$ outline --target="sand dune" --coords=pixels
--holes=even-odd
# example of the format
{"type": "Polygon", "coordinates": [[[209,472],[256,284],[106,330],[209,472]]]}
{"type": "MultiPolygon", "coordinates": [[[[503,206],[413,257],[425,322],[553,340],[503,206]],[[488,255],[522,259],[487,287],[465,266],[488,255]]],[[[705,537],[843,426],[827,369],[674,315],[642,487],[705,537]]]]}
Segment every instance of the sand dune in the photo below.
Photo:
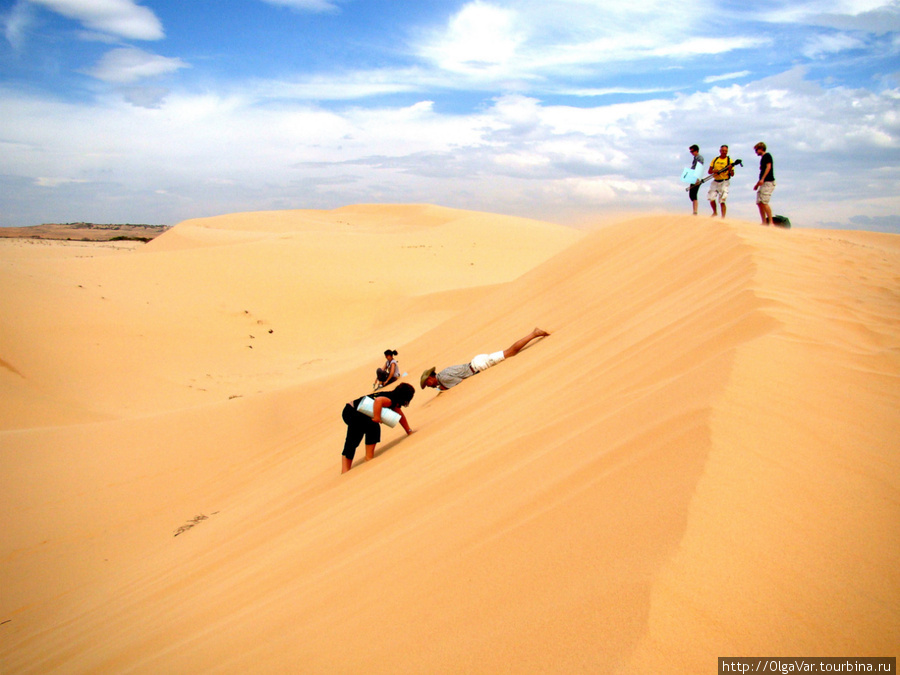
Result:
{"type": "Polygon", "coordinates": [[[8,400],[25,402],[0,411],[0,429],[72,423],[74,410],[89,419],[114,419],[180,409],[276,389],[315,377],[332,375],[380,356],[387,347],[400,345],[453,314],[491,286],[509,281],[579,239],[579,232],[546,223],[425,206],[358,206],[328,212],[304,211],[246,214],[187,221],[130,255],[107,255],[111,249],[55,248],[19,242],[18,252],[9,254],[3,281],[9,292],[0,300],[6,336],[0,356],[12,369],[0,370],[0,385],[8,400]]]}
{"type": "Polygon", "coordinates": [[[775,231],[740,222],[653,215],[582,234],[544,223],[423,206],[359,206],[333,211],[238,215],[184,222],[143,248],[73,254],[72,248],[0,247],[2,299],[0,497],[4,526],[0,541],[0,671],[29,672],[377,672],[713,672],[718,655],[896,656],[900,631],[900,458],[900,242],[896,236],[808,230],[775,231]],[[375,459],[339,475],[343,403],[367,391],[383,348],[394,346],[410,382],[425,368],[463,362],[478,352],[504,348],[537,324],[553,333],[513,358],[443,394],[419,391],[408,412],[416,434],[388,431],[375,459]]]}

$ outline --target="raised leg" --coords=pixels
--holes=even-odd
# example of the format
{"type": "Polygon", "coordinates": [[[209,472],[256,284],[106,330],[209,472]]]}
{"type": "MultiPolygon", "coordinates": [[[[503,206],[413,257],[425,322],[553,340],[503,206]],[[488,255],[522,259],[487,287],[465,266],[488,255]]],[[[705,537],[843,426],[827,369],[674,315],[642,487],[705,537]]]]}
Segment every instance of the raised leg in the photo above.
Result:
{"type": "Polygon", "coordinates": [[[539,328],[535,328],[530,334],[522,338],[509,347],[504,352],[504,358],[509,358],[515,355],[531,341],[539,337],[549,336],[549,333],[539,328]]]}

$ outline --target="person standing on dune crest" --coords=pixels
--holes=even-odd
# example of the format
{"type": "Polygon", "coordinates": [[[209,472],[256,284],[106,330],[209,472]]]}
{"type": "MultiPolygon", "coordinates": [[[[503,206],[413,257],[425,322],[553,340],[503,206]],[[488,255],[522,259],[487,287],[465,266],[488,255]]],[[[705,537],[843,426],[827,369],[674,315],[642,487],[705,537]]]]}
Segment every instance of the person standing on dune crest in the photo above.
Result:
{"type": "Polygon", "coordinates": [[[721,217],[725,219],[726,213],[726,204],[730,183],[730,178],[735,174],[730,157],[728,155],[728,146],[723,144],[720,148],[720,155],[713,160],[708,170],[708,174],[714,177],[708,192],[708,197],[712,210],[712,217],[717,216],[717,200],[721,210],[721,217]]]}
{"type": "Polygon", "coordinates": [[[765,142],[759,142],[754,147],[755,152],[761,158],[760,165],[759,179],[753,188],[757,193],[756,201],[761,218],[761,225],[768,226],[774,224],[770,200],[775,188],[774,162],[771,154],[767,150],[765,142]]]}
{"type": "MultiPolygon", "coordinates": [[[[693,215],[698,215],[698,193],[701,184],[699,178],[689,187],[689,199],[691,200],[693,209],[693,215]]],[[[702,167],[705,163],[703,156],[699,153],[700,147],[695,144],[689,147],[689,151],[693,158],[691,166],[691,170],[696,170],[698,166],[702,167]]]]}
{"type": "Polygon", "coordinates": [[[551,334],[539,328],[535,328],[531,333],[516,342],[505,350],[489,354],[481,354],[475,357],[468,363],[448,367],[436,373],[436,367],[430,368],[423,372],[420,379],[420,385],[422,389],[426,387],[437,388],[443,391],[457,385],[463,380],[491,367],[506,359],[516,355],[532,340],[550,335],[551,334]]]}

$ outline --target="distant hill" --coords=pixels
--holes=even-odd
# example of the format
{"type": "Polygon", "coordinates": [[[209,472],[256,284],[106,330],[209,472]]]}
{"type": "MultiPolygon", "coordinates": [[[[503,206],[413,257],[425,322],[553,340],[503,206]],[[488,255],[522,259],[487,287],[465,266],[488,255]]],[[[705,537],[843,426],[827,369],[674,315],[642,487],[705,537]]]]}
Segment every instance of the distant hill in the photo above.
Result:
{"type": "Polygon", "coordinates": [[[78,222],[64,224],[52,223],[26,227],[0,227],[0,238],[23,238],[57,240],[90,241],[99,241],[131,240],[148,242],[171,228],[165,225],[127,224],[101,224],[78,222]]]}

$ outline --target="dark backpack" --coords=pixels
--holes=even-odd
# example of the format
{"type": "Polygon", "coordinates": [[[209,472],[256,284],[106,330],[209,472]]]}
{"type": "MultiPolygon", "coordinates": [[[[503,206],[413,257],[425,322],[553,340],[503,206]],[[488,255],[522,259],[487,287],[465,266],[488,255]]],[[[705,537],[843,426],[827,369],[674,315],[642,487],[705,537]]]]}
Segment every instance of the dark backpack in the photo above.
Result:
{"type": "Polygon", "coordinates": [[[783,216],[779,215],[772,215],[772,221],[773,225],[786,228],[791,228],[791,223],[788,217],[783,216]]]}

